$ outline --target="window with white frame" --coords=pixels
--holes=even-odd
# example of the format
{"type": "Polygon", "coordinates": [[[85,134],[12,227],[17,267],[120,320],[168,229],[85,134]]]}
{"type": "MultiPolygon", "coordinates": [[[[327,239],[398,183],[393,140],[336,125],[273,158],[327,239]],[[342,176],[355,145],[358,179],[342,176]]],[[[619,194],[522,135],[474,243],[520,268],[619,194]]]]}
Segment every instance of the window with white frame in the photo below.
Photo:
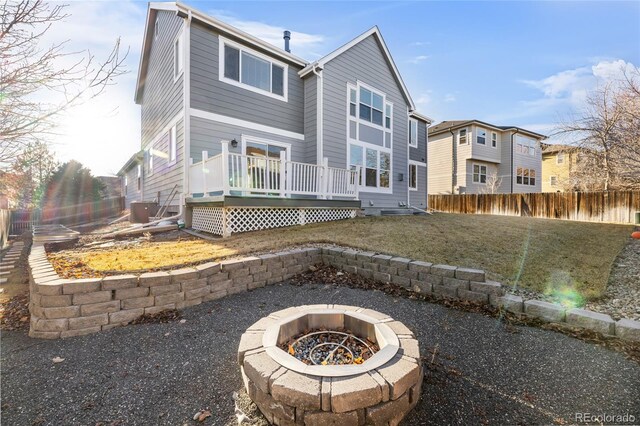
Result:
{"type": "Polygon", "coordinates": [[[459,143],[460,145],[468,143],[467,142],[467,129],[460,129],[458,133],[458,137],[459,143]]]}
{"type": "Polygon", "coordinates": [[[184,65],[183,42],[183,33],[181,32],[175,40],[174,43],[174,79],[176,79],[182,74],[184,65]]]}
{"type": "Polygon", "coordinates": [[[498,147],[497,146],[497,134],[496,132],[492,132],[491,135],[491,146],[494,148],[498,147]]]}
{"type": "Polygon", "coordinates": [[[154,169],[154,152],[152,147],[150,147],[147,152],[148,166],[147,171],[148,176],[149,176],[153,175],[154,169]]]}
{"type": "Polygon", "coordinates": [[[516,139],[517,140],[516,147],[516,152],[523,155],[534,156],[536,155],[537,144],[536,140],[524,137],[517,136],[516,139]]]}
{"type": "Polygon", "coordinates": [[[550,185],[552,186],[556,186],[557,184],[557,176],[550,176],[550,185]]]}
{"type": "Polygon", "coordinates": [[[486,130],[479,128],[477,130],[476,139],[476,143],[482,145],[486,145],[486,130]]]}
{"type": "Polygon", "coordinates": [[[387,129],[391,129],[392,106],[392,105],[388,103],[386,103],[385,106],[385,128],[387,129]]]}
{"type": "Polygon", "coordinates": [[[412,190],[417,190],[417,165],[415,164],[409,164],[409,189],[412,190]]]}
{"type": "Polygon", "coordinates": [[[360,166],[361,174],[360,185],[366,188],[390,189],[391,157],[390,152],[386,152],[372,147],[367,147],[352,143],[349,146],[349,152],[350,156],[349,161],[352,170],[360,166]]]}
{"type": "Polygon", "coordinates": [[[359,92],[360,97],[359,114],[359,118],[377,125],[383,126],[384,96],[360,85],[359,92]]]}
{"type": "Polygon", "coordinates": [[[273,59],[240,45],[221,38],[222,44],[220,52],[220,80],[239,86],[255,92],[286,100],[287,74],[288,66],[273,59]]]}
{"type": "Polygon", "coordinates": [[[517,170],[516,183],[518,184],[531,186],[535,186],[536,182],[536,171],[533,169],[518,167],[517,170]]]}
{"type": "Polygon", "coordinates": [[[564,154],[563,152],[559,152],[557,155],[557,164],[564,164],[564,154]]]}
{"type": "Polygon", "coordinates": [[[177,139],[176,124],[169,130],[168,155],[169,158],[167,162],[171,165],[176,163],[177,155],[177,139]]]}
{"type": "Polygon", "coordinates": [[[141,189],[142,171],[142,166],[143,165],[139,164],[137,166],[137,191],[140,191],[141,189]]]}
{"type": "Polygon", "coordinates": [[[418,145],[418,124],[417,120],[413,119],[409,119],[409,145],[413,147],[417,147],[418,145]]]}
{"type": "Polygon", "coordinates": [[[486,183],[487,175],[487,167],[486,165],[474,164],[473,167],[473,176],[472,178],[474,183],[482,183],[482,184],[486,183]]]}
{"type": "Polygon", "coordinates": [[[156,18],[154,28],[154,37],[157,39],[159,35],[159,22],[158,18],[156,18]]]}

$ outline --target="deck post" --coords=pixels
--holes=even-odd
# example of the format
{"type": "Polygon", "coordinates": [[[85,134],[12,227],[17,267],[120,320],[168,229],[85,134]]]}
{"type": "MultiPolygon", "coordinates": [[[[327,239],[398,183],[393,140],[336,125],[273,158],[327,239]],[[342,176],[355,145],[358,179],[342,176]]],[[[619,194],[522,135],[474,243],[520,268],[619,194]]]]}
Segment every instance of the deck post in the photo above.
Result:
{"type": "Polygon", "coordinates": [[[354,181],[354,189],[355,199],[358,200],[359,198],[359,190],[361,175],[361,166],[356,166],[356,175],[354,181]]]}
{"type": "Polygon", "coordinates": [[[280,197],[286,197],[286,192],[288,188],[287,181],[287,165],[286,150],[280,151],[279,175],[279,189],[280,197]]]}
{"type": "Polygon", "coordinates": [[[223,195],[229,195],[229,141],[225,141],[221,141],[222,149],[222,181],[223,195]]]}
{"type": "Polygon", "coordinates": [[[320,184],[320,192],[321,194],[320,198],[325,199],[330,198],[328,197],[329,177],[328,158],[324,157],[322,161],[321,177],[320,184]]]}
{"type": "MultiPolygon", "coordinates": [[[[185,188],[184,193],[186,194],[190,194],[192,195],[193,193],[191,189],[191,183],[189,178],[188,183],[189,187],[187,188],[185,188]]],[[[189,166],[191,166],[194,164],[194,161],[192,157],[190,157],[188,162],[189,166]]],[[[190,173],[191,167],[189,167],[186,173],[190,173]]]]}
{"type": "Polygon", "coordinates": [[[204,150],[202,152],[202,156],[201,169],[203,181],[203,196],[207,196],[208,191],[207,178],[207,169],[206,162],[208,158],[208,151],[204,150]]]}

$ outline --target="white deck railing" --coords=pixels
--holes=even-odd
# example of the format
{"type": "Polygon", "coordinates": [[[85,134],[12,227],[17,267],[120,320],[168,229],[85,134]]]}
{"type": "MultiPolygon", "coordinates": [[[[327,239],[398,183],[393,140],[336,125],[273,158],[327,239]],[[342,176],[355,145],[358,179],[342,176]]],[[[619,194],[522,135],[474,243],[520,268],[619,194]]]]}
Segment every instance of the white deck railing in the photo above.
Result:
{"type": "Polygon", "coordinates": [[[261,195],[285,197],[298,195],[315,196],[319,198],[341,197],[358,199],[358,178],[360,171],[329,167],[326,157],[321,165],[287,161],[285,151],[281,152],[280,158],[268,158],[229,153],[228,142],[222,142],[222,154],[209,158],[205,150],[202,154],[202,161],[189,165],[189,193],[207,195],[213,193],[225,194],[240,193],[244,195],[261,195]]]}

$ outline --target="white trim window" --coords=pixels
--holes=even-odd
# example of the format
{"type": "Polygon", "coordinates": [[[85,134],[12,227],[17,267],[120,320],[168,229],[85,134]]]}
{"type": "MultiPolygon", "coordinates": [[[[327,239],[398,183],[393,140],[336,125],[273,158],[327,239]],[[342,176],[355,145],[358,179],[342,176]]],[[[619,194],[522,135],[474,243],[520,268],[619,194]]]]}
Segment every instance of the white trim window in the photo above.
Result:
{"type": "Polygon", "coordinates": [[[281,100],[287,101],[288,65],[238,44],[220,37],[219,68],[219,80],[258,93],[281,100]]]}
{"type": "Polygon", "coordinates": [[[517,136],[517,141],[516,152],[522,154],[522,155],[535,156],[538,145],[536,140],[524,137],[517,136]]]}
{"type": "Polygon", "coordinates": [[[491,132],[491,144],[492,148],[497,148],[497,133],[495,132],[491,132]]]}
{"type": "Polygon", "coordinates": [[[156,18],[154,26],[154,35],[155,39],[158,39],[159,33],[159,20],[160,19],[156,18]]]}
{"type": "Polygon", "coordinates": [[[418,121],[414,119],[410,119],[409,122],[409,146],[414,147],[418,147],[418,121]]]}
{"type": "Polygon", "coordinates": [[[477,164],[473,164],[473,178],[472,176],[473,183],[479,183],[484,184],[486,183],[487,175],[487,166],[485,165],[477,164]]]}
{"type": "Polygon", "coordinates": [[[410,162],[409,167],[409,189],[413,191],[418,191],[417,174],[418,174],[417,169],[417,165],[415,164],[411,164],[410,162]]]}
{"type": "Polygon", "coordinates": [[[464,129],[460,129],[458,132],[458,141],[459,145],[467,144],[467,130],[465,127],[464,129]]]}
{"type": "Polygon", "coordinates": [[[556,163],[559,164],[564,164],[564,153],[559,151],[556,157],[556,163]]]}
{"type": "Polygon", "coordinates": [[[481,128],[477,128],[476,141],[477,144],[482,145],[486,145],[486,130],[485,130],[481,128]]]}
{"type": "Polygon", "coordinates": [[[533,169],[518,167],[517,170],[516,183],[521,185],[532,186],[536,186],[536,171],[533,169]]]}
{"type": "Polygon", "coordinates": [[[173,46],[173,53],[174,75],[174,80],[177,80],[183,72],[184,68],[184,55],[183,48],[184,50],[183,32],[181,31],[178,35],[174,41],[173,46]]]}
{"type": "Polygon", "coordinates": [[[177,159],[177,130],[176,125],[171,127],[169,132],[168,151],[168,164],[171,165],[175,164],[177,159]]]}
{"type": "Polygon", "coordinates": [[[550,176],[550,185],[553,186],[557,186],[557,176],[550,176]]]}
{"type": "Polygon", "coordinates": [[[142,166],[143,165],[139,164],[137,166],[137,190],[138,192],[141,191],[142,183],[142,166]]]}
{"type": "Polygon", "coordinates": [[[347,128],[347,167],[353,170],[359,167],[361,171],[360,182],[360,191],[365,192],[392,193],[392,177],[393,103],[385,101],[387,95],[359,81],[356,85],[347,84],[346,114],[347,128]],[[366,140],[361,140],[361,132],[367,131],[368,136],[366,140]]]}
{"type": "Polygon", "coordinates": [[[152,176],[154,171],[154,152],[153,147],[150,147],[147,151],[147,166],[148,164],[147,170],[147,174],[148,176],[152,176]]]}

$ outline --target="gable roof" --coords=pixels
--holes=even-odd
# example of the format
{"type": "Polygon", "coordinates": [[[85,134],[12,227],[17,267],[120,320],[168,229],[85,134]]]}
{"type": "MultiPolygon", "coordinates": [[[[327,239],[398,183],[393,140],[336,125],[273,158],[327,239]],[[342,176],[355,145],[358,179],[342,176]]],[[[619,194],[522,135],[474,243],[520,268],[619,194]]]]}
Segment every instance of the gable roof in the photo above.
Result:
{"type": "Polygon", "coordinates": [[[153,39],[153,32],[155,19],[158,11],[172,11],[182,18],[191,18],[214,28],[225,35],[234,37],[244,41],[259,49],[284,61],[303,67],[307,65],[307,61],[280,48],[262,40],[228,24],[180,2],[150,2],[148,8],[141,54],[135,93],[135,102],[139,103],[141,98],[148,68],[148,57],[153,39]]]}
{"type": "Polygon", "coordinates": [[[518,133],[524,133],[540,139],[547,139],[547,136],[516,126],[499,126],[495,125],[475,119],[469,120],[456,120],[444,121],[429,128],[429,134],[432,135],[438,134],[447,131],[461,128],[473,124],[477,124],[501,131],[517,130],[518,133]]]}
{"type": "Polygon", "coordinates": [[[298,73],[300,77],[304,77],[313,71],[315,67],[323,68],[325,64],[358,44],[370,36],[374,36],[382,47],[384,55],[393,72],[394,76],[410,106],[410,110],[413,111],[416,109],[415,105],[403,80],[396,66],[385,42],[377,26],[375,26],[322,58],[308,65],[298,73]]]}
{"type": "Polygon", "coordinates": [[[569,152],[574,151],[580,149],[579,147],[570,145],[556,144],[543,144],[542,154],[551,154],[563,152],[569,152]]]}

